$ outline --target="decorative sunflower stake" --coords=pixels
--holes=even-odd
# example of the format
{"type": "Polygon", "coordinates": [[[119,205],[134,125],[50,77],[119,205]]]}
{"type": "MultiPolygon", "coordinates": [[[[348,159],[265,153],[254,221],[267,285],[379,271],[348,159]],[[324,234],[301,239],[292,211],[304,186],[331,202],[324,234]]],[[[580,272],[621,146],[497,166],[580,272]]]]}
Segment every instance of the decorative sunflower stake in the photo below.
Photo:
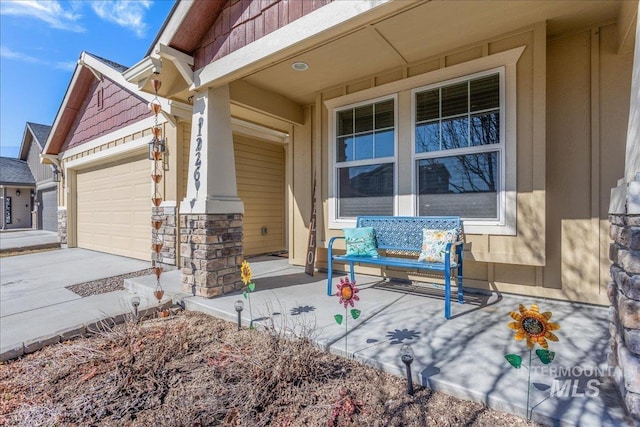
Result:
{"type": "Polygon", "coordinates": [[[531,367],[533,350],[536,344],[540,345],[543,348],[534,350],[538,359],[545,365],[551,363],[555,357],[555,352],[548,350],[548,344],[547,340],[557,342],[558,338],[552,331],[560,329],[559,324],[548,321],[552,316],[551,312],[540,313],[539,308],[537,304],[532,304],[528,310],[524,305],[519,304],[519,312],[512,311],[508,314],[516,321],[508,323],[508,327],[515,331],[514,339],[518,341],[526,339],[527,346],[529,350],[529,362],[528,366],[522,364],[522,356],[515,354],[508,354],[504,356],[511,366],[518,369],[523,365],[528,371],[527,394],[527,420],[531,420],[531,415],[529,411],[529,405],[531,382],[531,367]]]}
{"type": "Polygon", "coordinates": [[[249,304],[250,320],[250,329],[253,329],[253,320],[251,307],[250,294],[252,292],[255,290],[255,283],[251,282],[252,277],[252,273],[250,265],[245,259],[242,263],[240,268],[241,272],[241,279],[245,285],[245,289],[243,291],[243,298],[247,299],[249,304]]]}
{"type": "MultiPolygon", "coordinates": [[[[354,302],[360,299],[357,294],[359,290],[356,286],[355,280],[353,283],[347,278],[341,278],[340,282],[337,286],[338,290],[335,295],[339,297],[339,303],[343,305],[345,309],[345,315],[339,314],[334,315],[334,318],[339,325],[341,325],[344,319],[345,329],[345,357],[348,353],[347,352],[348,345],[347,341],[348,331],[348,306],[354,307],[354,302]]],[[[351,317],[355,320],[360,316],[361,312],[360,310],[353,308],[350,311],[351,317]]]]}

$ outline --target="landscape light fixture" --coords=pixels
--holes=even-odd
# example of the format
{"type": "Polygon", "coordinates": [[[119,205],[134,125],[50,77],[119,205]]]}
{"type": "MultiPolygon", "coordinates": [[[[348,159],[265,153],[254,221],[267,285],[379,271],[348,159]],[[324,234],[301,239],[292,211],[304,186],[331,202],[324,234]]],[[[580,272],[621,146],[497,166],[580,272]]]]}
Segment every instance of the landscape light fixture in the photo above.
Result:
{"type": "Polygon", "coordinates": [[[413,350],[410,345],[406,344],[401,347],[400,353],[402,362],[406,365],[407,385],[407,394],[413,396],[414,392],[412,379],[411,370],[410,366],[414,359],[414,354],[413,350]]]}
{"type": "Polygon", "coordinates": [[[138,296],[133,296],[131,299],[131,305],[133,306],[134,310],[134,315],[137,322],[138,316],[138,308],[140,304],[140,297],[138,296]]]}
{"type": "Polygon", "coordinates": [[[237,313],[237,326],[239,332],[241,329],[241,313],[244,308],[244,302],[241,300],[237,300],[234,305],[235,310],[237,313]]]}

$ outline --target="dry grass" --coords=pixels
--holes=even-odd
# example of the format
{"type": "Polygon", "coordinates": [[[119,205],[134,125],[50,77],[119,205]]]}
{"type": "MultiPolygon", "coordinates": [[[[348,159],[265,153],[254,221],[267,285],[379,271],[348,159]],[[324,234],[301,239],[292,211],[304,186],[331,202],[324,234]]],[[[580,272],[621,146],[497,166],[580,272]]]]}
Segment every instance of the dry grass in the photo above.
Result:
{"type": "Polygon", "coordinates": [[[59,344],[0,366],[0,424],[37,426],[82,425],[109,426],[268,426],[524,426],[533,424],[515,416],[490,410],[479,403],[464,401],[426,389],[418,389],[412,398],[406,394],[404,380],[351,361],[323,352],[311,345],[306,338],[286,338],[269,331],[236,331],[235,325],[203,314],[188,312],[163,320],[157,319],[138,324],[130,322],[90,337],[59,344]]]}

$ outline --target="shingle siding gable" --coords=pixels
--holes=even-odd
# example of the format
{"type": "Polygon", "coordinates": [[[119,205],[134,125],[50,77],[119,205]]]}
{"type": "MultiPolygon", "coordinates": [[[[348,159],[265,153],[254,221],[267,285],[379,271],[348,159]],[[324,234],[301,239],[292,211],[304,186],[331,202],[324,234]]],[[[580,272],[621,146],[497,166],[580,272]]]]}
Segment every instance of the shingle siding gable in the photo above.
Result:
{"type": "Polygon", "coordinates": [[[223,57],[272,32],[329,3],[334,0],[310,0],[298,1],[276,0],[231,0],[226,3],[215,22],[203,39],[199,47],[194,54],[195,70],[199,69],[216,60],[223,57]]]}
{"type": "Polygon", "coordinates": [[[146,101],[123,88],[105,76],[102,81],[94,82],[70,131],[63,146],[63,150],[79,146],[96,138],[122,128],[146,118],[150,115],[146,101]]]}

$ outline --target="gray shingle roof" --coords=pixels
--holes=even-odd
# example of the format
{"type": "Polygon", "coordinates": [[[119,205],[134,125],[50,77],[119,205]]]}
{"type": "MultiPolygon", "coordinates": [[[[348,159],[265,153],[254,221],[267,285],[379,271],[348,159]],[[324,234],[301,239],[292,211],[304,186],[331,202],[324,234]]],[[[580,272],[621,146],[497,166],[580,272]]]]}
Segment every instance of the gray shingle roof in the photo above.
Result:
{"type": "Polygon", "coordinates": [[[27,126],[30,128],[35,139],[39,145],[42,151],[47,140],[50,131],[52,126],[45,125],[29,122],[27,122],[27,126]]]}
{"type": "Polygon", "coordinates": [[[86,54],[90,55],[95,58],[109,66],[115,69],[121,73],[127,70],[129,68],[127,67],[96,55],[85,51],[86,54]]]}
{"type": "Polygon", "coordinates": [[[35,180],[30,170],[26,161],[14,158],[0,157],[0,185],[26,185],[28,186],[35,185],[35,180]]]}

